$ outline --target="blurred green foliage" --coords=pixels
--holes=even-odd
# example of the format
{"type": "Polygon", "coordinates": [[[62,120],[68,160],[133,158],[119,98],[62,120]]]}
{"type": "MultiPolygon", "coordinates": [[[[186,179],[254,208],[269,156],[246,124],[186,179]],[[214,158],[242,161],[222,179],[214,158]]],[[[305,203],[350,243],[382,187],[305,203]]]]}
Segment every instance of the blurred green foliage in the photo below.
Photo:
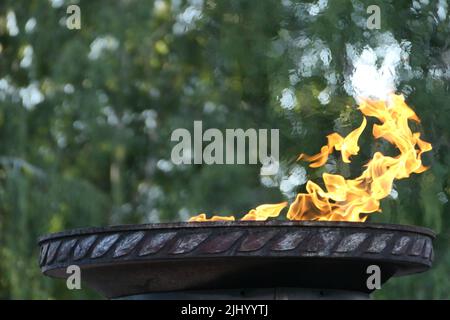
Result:
{"type": "MultiPolygon", "coordinates": [[[[390,197],[382,202],[383,213],[375,215],[370,221],[423,225],[438,232],[434,268],[425,274],[391,280],[375,298],[449,298],[450,286],[449,218],[450,174],[450,89],[450,16],[442,20],[435,0],[414,6],[410,1],[342,1],[156,0],[75,1],[61,0],[3,0],[0,4],[0,298],[29,298],[50,299],[99,297],[84,287],[81,291],[67,291],[64,282],[42,277],[37,264],[37,239],[39,235],[75,227],[184,220],[199,212],[239,215],[261,203],[279,202],[284,196],[277,186],[270,188],[261,184],[258,165],[172,167],[170,133],[177,128],[192,128],[194,120],[202,120],[207,128],[280,128],[282,168],[290,168],[299,152],[315,153],[324,144],[326,135],[335,130],[345,132],[359,125],[361,119],[354,100],[344,89],[345,75],[352,71],[347,57],[348,44],[374,45],[378,35],[389,33],[398,41],[405,39],[412,45],[407,62],[419,76],[411,77],[402,75],[397,87],[420,117],[425,140],[432,142],[434,150],[424,158],[431,170],[396,183],[397,197],[390,197]],[[326,67],[314,65],[302,74],[296,71],[309,63],[301,57],[321,55],[298,43],[306,38],[327,49],[332,58],[326,67]],[[381,29],[368,31],[361,23],[361,17],[368,17],[364,9],[373,3],[381,7],[381,29]],[[81,7],[81,30],[70,30],[65,26],[66,8],[71,3],[81,7]],[[280,96],[285,88],[292,88],[297,102],[291,111],[280,106],[280,96]],[[327,77],[334,74],[336,79],[327,104],[322,104],[317,97],[329,84],[327,77]]],[[[378,145],[364,136],[361,156],[351,167],[335,160],[335,170],[347,175],[357,173],[378,145]]],[[[317,179],[322,171],[308,169],[308,178],[317,179]]]]}

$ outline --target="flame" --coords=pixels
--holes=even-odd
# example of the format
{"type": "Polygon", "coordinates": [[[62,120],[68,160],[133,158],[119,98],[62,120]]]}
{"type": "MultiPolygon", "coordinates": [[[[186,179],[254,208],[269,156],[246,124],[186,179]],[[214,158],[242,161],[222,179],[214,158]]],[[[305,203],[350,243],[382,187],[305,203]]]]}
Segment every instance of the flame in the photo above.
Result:
{"type": "MultiPolygon", "coordinates": [[[[250,210],[241,220],[264,221],[271,217],[278,217],[281,211],[289,204],[286,202],[276,204],[264,204],[259,206],[254,209],[250,210]]],[[[233,221],[236,219],[232,216],[214,216],[211,218],[207,218],[205,213],[189,218],[189,222],[212,221],[233,221]]]]}
{"type": "MultiPolygon", "coordinates": [[[[381,124],[373,124],[372,133],[375,139],[384,139],[396,147],[400,153],[394,157],[388,156],[376,151],[372,159],[365,165],[365,169],[360,176],[353,179],[346,179],[342,176],[326,173],[322,174],[324,189],[311,180],[306,183],[306,193],[299,193],[289,208],[286,217],[290,220],[364,221],[370,213],[380,212],[380,200],[386,197],[391,193],[394,180],[408,178],[411,174],[424,172],[428,168],[422,165],[421,155],[432,149],[431,144],[420,139],[420,132],[412,132],[408,124],[408,119],[420,123],[420,119],[406,103],[402,95],[390,94],[388,101],[362,100],[359,109],[364,116],[361,125],[344,138],[336,132],[327,136],[327,145],[323,146],[318,154],[310,156],[302,154],[297,159],[310,162],[309,167],[316,168],[322,166],[327,162],[329,155],[335,151],[340,151],[343,162],[350,163],[350,157],[357,155],[359,151],[358,140],[367,125],[366,117],[372,117],[379,120],[381,124]]],[[[277,204],[269,204],[261,205],[247,213],[241,220],[265,220],[271,217],[277,217],[288,204],[284,202],[277,204]]],[[[209,219],[203,213],[188,221],[203,221],[234,220],[234,217],[227,217],[215,216],[209,219]]]]}
{"type": "Polygon", "coordinates": [[[267,204],[261,205],[249,211],[241,220],[249,220],[262,221],[266,220],[270,217],[275,217],[279,216],[280,212],[289,204],[286,202],[281,202],[283,203],[273,204],[267,204]]]}
{"type": "Polygon", "coordinates": [[[198,215],[190,218],[188,221],[191,222],[211,221],[234,221],[236,217],[232,216],[214,216],[210,218],[207,218],[205,213],[202,213],[198,215]]]}
{"type": "Polygon", "coordinates": [[[357,143],[359,138],[366,126],[367,122],[365,117],[363,117],[363,121],[360,127],[351,132],[349,135],[344,138],[337,133],[333,133],[327,136],[328,141],[327,145],[322,147],[320,153],[313,156],[310,156],[303,154],[300,155],[297,160],[303,160],[311,162],[310,167],[316,168],[322,166],[327,162],[328,156],[332,153],[334,149],[341,151],[342,160],[346,163],[350,163],[349,159],[351,155],[357,155],[359,151],[359,147],[357,143]]]}

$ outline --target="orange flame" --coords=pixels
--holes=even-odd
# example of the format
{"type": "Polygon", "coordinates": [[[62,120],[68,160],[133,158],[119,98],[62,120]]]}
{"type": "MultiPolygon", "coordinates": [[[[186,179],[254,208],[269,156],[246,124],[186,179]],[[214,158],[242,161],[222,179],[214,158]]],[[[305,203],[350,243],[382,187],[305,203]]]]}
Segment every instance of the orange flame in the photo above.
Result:
{"type": "Polygon", "coordinates": [[[207,218],[205,213],[202,213],[198,215],[190,218],[188,221],[191,222],[211,221],[234,221],[236,217],[232,216],[214,216],[210,218],[207,218]]]}
{"type": "MultiPolygon", "coordinates": [[[[261,221],[265,221],[270,217],[278,217],[281,211],[289,204],[286,202],[276,204],[264,204],[259,206],[254,209],[250,210],[241,220],[261,221]]],[[[211,218],[207,218],[205,213],[189,218],[189,222],[212,221],[233,221],[236,219],[232,216],[214,216],[211,218]]]]}
{"type": "MultiPolygon", "coordinates": [[[[330,154],[335,150],[340,151],[343,162],[350,163],[350,157],[358,154],[359,150],[358,141],[367,124],[365,116],[377,118],[382,123],[373,125],[372,133],[375,139],[383,139],[394,145],[399,151],[399,155],[392,157],[384,155],[380,152],[376,152],[373,157],[365,166],[366,168],[360,176],[354,179],[345,179],[342,175],[322,174],[325,190],[311,180],[306,183],[306,193],[299,193],[295,200],[290,206],[286,217],[291,220],[361,221],[365,221],[370,213],[380,211],[380,200],[386,197],[391,193],[394,180],[406,178],[412,174],[424,172],[428,168],[422,165],[421,155],[432,149],[431,144],[420,139],[420,133],[412,132],[408,124],[408,120],[421,122],[412,109],[407,106],[402,95],[391,94],[387,102],[381,101],[363,100],[358,109],[364,114],[362,124],[345,137],[333,132],[327,136],[328,144],[322,147],[320,153],[312,156],[301,154],[297,159],[310,162],[310,167],[316,168],[324,165],[327,161],[330,154]]],[[[247,213],[241,220],[265,220],[271,217],[277,217],[288,204],[284,202],[279,204],[261,205],[247,213]]],[[[215,216],[209,219],[203,213],[188,221],[205,221],[234,220],[234,217],[227,217],[215,216]]]]}

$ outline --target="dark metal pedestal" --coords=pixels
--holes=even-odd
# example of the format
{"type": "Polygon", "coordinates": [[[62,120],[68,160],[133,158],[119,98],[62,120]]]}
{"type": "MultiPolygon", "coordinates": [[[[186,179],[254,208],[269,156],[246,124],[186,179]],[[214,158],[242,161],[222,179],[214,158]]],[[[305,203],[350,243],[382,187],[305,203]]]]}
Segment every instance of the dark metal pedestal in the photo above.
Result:
{"type": "Polygon", "coordinates": [[[67,268],[73,264],[81,268],[81,281],[107,298],[130,297],[143,294],[150,298],[188,297],[227,298],[241,294],[236,288],[247,288],[245,296],[259,298],[334,298],[367,297],[372,290],[366,287],[370,269],[374,266],[380,269],[380,285],[384,284],[389,278],[422,272],[430,269],[433,258],[432,240],[435,234],[429,229],[411,226],[366,223],[282,221],[252,222],[233,221],[227,222],[138,225],[80,229],[45,236],[40,239],[40,268],[46,275],[62,278],[68,278],[67,268]],[[312,289],[262,289],[258,288],[308,288],[312,289]]]}

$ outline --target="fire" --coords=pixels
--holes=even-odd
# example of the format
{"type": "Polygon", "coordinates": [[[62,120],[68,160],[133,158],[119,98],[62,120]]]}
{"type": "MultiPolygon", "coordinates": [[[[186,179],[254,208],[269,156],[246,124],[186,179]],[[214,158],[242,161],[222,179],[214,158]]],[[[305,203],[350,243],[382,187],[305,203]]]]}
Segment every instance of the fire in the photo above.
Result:
{"type": "Polygon", "coordinates": [[[236,217],[232,216],[214,216],[210,218],[207,218],[205,213],[202,213],[198,215],[190,218],[189,221],[190,222],[212,221],[234,221],[236,217]]]}
{"type": "MultiPolygon", "coordinates": [[[[388,101],[375,101],[366,99],[361,102],[359,109],[363,115],[361,126],[344,137],[337,133],[333,133],[327,136],[327,145],[323,146],[318,154],[310,156],[302,154],[297,159],[310,162],[309,166],[313,168],[321,167],[327,162],[328,158],[335,150],[341,152],[342,162],[351,163],[350,157],[357,155],[359,151],[358,140],[367,125],[366,117],[376,118],[381,124],[373,124],[372,133],[375,139],[384,139],[396,147],[400,153],[394,157],[388,156],[376,151],[371,160],[365,165],[365,169],[362,174],[354,179],[346,179],[342,176],[326,173],[322,175],[324,188],[312,181],[308,181],[306,185],[306,193],[299,193],[288,209],[287,216],[288,220],[307,220],[350,221],[361,222],[365,221],[370,213],[380,212],[380,200],[386,197],[391,193],[394,180],[408,178],[411,174],[424,172],[427,168],[422,164],[421,157],[423,153],[432,150],[431,144],[420,139],[420,132],[413,132],[408,124],[409,119],[420,124],[420,119],[406,103],[402,95],[390,94],[388,101]]],[[[267,204],[261,205],[247,213],[241,220],[266,220],[270,217],[277,217],[288,204],[284,202],[277,204],[267,204]]],[[[205,221],[234,220],[234,217],[215,216],[209,219],[203,213],[190,219],[189,221],[205,221]]]]}
{"type": "MultiPolygon", "coordinates": [[[[287,202],[283,202],[276,204],[264,204],[259,206],[254,209],[250,210],[241,220],[263,221],[268,219],[270,217],[277,217],[280,213],[288,204],[287,202]]],[[[211,221],[233,221],[236,219],[232,216],[214,216],[211,218],[207,218],[205,213],[203,213],[193,217],[188,222],[211,221]]]]}

